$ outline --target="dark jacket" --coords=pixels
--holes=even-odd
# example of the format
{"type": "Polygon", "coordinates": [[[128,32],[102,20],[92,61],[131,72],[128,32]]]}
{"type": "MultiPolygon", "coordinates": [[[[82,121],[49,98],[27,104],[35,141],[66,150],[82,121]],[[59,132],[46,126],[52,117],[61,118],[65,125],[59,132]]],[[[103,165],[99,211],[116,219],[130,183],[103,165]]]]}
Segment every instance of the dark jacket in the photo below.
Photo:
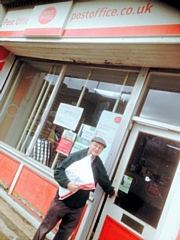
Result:
{"type": "MultiPolygon", "coordinates": [[[[60,163],[54,171],[54,177],[56,181],[57,181],[59,185],[65,188],[67,187],[67,185],[70,181],[67,177],[65,171],[66,168],[70,165],[76,161],[80,160],[85,157],[87,156],[88,149],[83,149],[83,150],[70,154],[69,156],[60,163]]],[[[97,156],[94,160],[92,164],[91,163],[95,183],[100,185],[105,192],[111,196],[115,193],[114,189],[112,186],[108,176],[105,168],[100,158],[100,157],[97,156]]],[[[74,194],[70,196],[63,200],[62,200],[65,204],[66,205],[71,208],[78,208],[83,207],[86,203],[86,202],[89,197],[89,190],[82,190],[80,189],[74,194]]]]}

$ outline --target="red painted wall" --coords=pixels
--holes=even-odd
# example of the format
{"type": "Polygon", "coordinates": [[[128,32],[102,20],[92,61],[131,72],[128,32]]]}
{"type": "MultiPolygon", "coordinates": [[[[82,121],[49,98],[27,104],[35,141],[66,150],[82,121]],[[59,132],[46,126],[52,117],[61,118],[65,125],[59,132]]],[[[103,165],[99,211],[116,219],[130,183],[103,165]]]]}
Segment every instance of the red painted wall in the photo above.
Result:
{"type": "Polygon", "coordinates": [[[139,240],[142,239],[136,236],[121,225],[113,219],[108,216],[107,216],[103,225],[103,227],[98,240],[139,240]]]}
{"type": "Polygon", "coordinates": [[[0,153],[0,177],[1,183],[3,183],[9,186],[7,187],[9,188],[14,178],[20,164],[19,162],[13,159],[2,153],[0,153]]]}
{"type": "Polygon", "coordinates": [[[20,174],[16,184],[13,190],[12,195],[23,201],[25,200],[27,205],[28,206],[33,208],[37,210],[43,215],[45,215],[47,210],[48,209],[51,202],[54,197],[57,190],[57,186],[56,185],[40,175],[28,168],[28,167],[24,166],[20,174]]]}
{"type": "MultiPolygon", "coordinates": [[[[26,166],[23,166],[12,191],[11,196],[14,200],[18,202],[25,208],[30,212],[40,219],[45,215],[49,207],[51,202],[54,197],[58,187],[56,184],[50,181],[36,172],[26,166]]],[[[8,185],[9,189],[21,163],[17,161],[2,153],[0,153],[0,182],[8,185]]],[[[86,204],[81,219],[77,228],[72,235],[72,239],[74,239],[76,235],[84,214],[86,210],[87,206],[86,204]]]]}

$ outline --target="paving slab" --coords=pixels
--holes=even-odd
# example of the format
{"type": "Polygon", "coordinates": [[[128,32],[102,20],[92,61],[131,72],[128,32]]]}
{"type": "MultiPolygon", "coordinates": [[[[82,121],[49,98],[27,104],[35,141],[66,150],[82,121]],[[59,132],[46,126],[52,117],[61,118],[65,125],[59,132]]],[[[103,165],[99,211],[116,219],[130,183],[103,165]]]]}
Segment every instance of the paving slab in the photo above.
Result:
{"type": "Polygon", "coordinates": [[[1,198],[0,199],[0,240],[31,240],[36,230],[36,229],[21,216],[7,203],[1,198]]]}

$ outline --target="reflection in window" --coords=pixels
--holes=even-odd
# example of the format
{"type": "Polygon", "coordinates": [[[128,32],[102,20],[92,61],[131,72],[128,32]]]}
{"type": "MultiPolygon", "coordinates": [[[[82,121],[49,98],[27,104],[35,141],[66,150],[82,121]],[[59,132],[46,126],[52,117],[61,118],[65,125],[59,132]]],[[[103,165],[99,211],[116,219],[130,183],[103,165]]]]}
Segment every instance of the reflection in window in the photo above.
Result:
{"type": "MultiPolygon", "coordinates": [[[[60,88],[59,89],[48,116],[41,132],[40,137],[41,139],[50,141],[51,145],[51,156],[48,162],[43,163],[51,167],[53,163],[55,157],[57,153],[56,151],[57,145],[61,138],[64,128],[60,126],[53,124],[54,119],[58,108],[60,103],[64,103],[76,106],[79,101],[80,97],[82,93],[82,89],[86,86],[82,99],[80,103],[79,107],[83,108],[83,114],[79,123],[77,127],[76,134],[84,123],[85,124],[94,128],[95,128],[103,110],[113,111],[114,107],[116,103],[117,99],[119,99],[115,112],[123,114],[129,99],[135,83],[138,73],[133,73],[123,72],[112,70],[105,70],[74,67],[75,66],[70,66],[67,70],[66,74],[60,88]],[[91,77],[87,81],[87,79],[91,70],[91,77]],[[123,81],[126,77],[126,82],[123,81]]],[[[61,161],[65,156],[60,153],[58,161],[61,161]]]]}
{"type": "Polygon", "coordinates": [[[63,65],[52,62],[33,61],[28,59],[23,59],[18,65],[15,71],[9,87],[4,98],[1,102],[3,109],[1,115],[0,136],[0,140],[6,143],[20,151],[25,153],[40,162],[50,167],[56,154],[56,147],[61,138],[62,134],[64,130],[62,126],[55,125],[53,122],[60,104],[63,103],[83,108],[83,114],[75,131],[77,133],[83,124],[95,128],[103,110],[123,114],[130,97],[138,75],[138,71],[134,72],[114,69],[97,68],[93,68],[76,65],[68,65],[66,71],[60,76],[61,70],[66,68],[63,65]],[[47,117],[44,117],[44,113],[47,113],[47,117]],[[53,102],[48,100],[53,98],[53,102]],[[11,94],[9,96],[9,89],[11,94]]]}
{"type": "Polygon", "coordinates": [[[140,133],[137,140],[131,156],[127,167],[122,180],[119,186],[119,197],[116,197],[115,204],[126,210],[150,225],[156,228],[160,217],[168,194],[180,156],[180,142],[178,142],[144,133],[140,133]]]}
{"type": "Polygon", "coordinates": [[[178,111],[178,110],[180,106],[180,79],[179,77],[171,76],[164,76],[152,75],[149,82],[147,95],[144,103],[140,113],[140,117],[161,122],[178,126],[180,126],[180,111],[178,111]]]}
{"type": "Polygon", "coordinates": [[[21,151],[25,151],[26,148],[29,144],[32,135],[36,130],[39,121],[44,110],[49,97],[53,89],[54,85],[53,81],[55,76],[58,76],[61,70],[61,65],[45,64],[43,65],[47,67],[46,71],[39,69],[38,64],[32,65],[28,63],[18,63],[17,68],[15,71],[11,80],[9,88],[6,94],[6,98],[4,98],[2,102],[2,107],[0,127],[0,140],[21,151]],[[46,73],[48,72],[52,72],[51,76],[46,73]]]}

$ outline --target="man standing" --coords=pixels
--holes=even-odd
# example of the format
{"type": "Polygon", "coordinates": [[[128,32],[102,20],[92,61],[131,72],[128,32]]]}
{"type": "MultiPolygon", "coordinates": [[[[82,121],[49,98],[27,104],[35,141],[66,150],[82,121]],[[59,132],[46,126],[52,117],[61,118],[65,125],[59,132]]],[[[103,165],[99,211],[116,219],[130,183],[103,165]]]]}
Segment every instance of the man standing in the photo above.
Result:
{"type": "MultiPolygon", "coordinates": [[[[45,217],[36,232],[33,240],[41,240],[45,239],[46,234],[52,230],[55,227],[59,220],[61,220],[59,228],[53,240],[67,240],[77,226],[82,213],[84,207],[89,197],[90,190],[86,190],[80,189],[76,183],[70,181],[65,173],[65,169],[76,161],[80,160],[89,155],[92,157],[91,166],[94,178],[95,184],[99,184],[106,193],[111,197],[117,196],[117,194],[112,186],[108,176],[105,168],[99,156],[99,155],[103,150],[106,146],[106,142],[102,138],[98,137],[94,137],[91,141],[89,148],[76,152],[71,154],[58,165],[54,172],[54,177],[60,186],[68,189],[74,194],[60,201],[58,192],[57,192],[45,217]]],[[[86,169],[83,170],[86,171],[86,169]]]]}

